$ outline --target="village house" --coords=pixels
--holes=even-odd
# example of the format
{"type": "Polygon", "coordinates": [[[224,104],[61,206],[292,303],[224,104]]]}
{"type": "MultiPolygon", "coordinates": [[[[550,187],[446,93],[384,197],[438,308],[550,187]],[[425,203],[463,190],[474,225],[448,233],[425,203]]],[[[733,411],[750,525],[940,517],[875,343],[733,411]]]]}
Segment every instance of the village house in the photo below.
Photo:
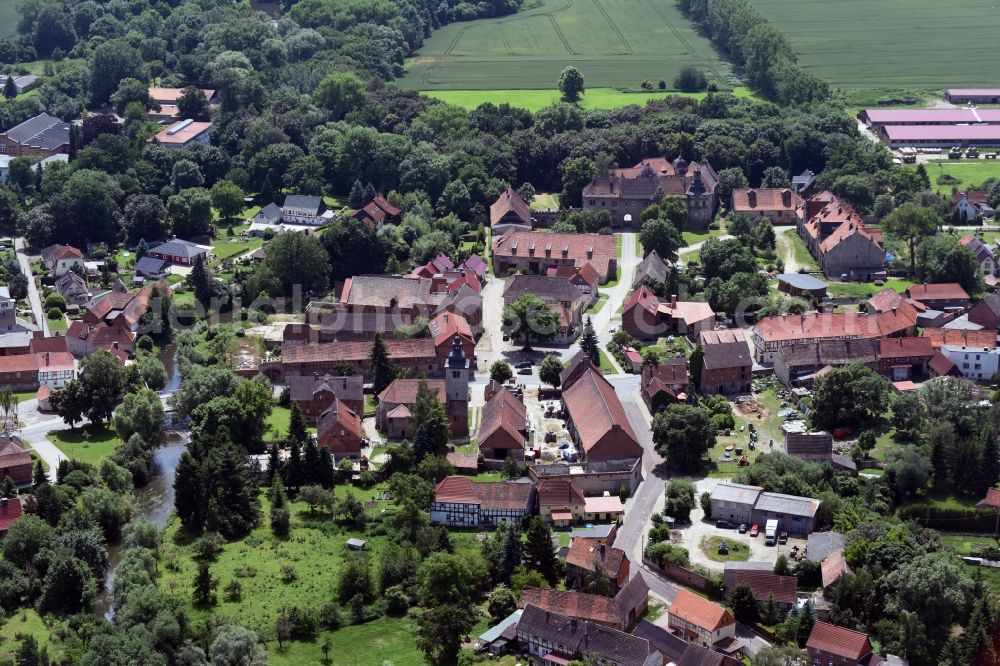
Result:
{"type": "Polygon", "coordinates": [[[90,323],[80,320],[72,321],[65,336],[69,352],[76,358],[82,358],[93,355],[98,349],[105,349],[113,353],[120,352],[130,356],[135,354],[136,333],[126,327],[118,325],[109,325],[104,322],[90,323]]]}
{"type": "Polygon", "coordinates": [[[799,194],[788,188],[759,188],[755,189],[739,188],[734,188],[731,195],[731,212],[745,214],[754,220],[767,219],[775,225],[795,225],[798,219],[797,210],[805,201],[799,194]]]}
{"type": "Polygon", "coordinates": [[[945,345],[955,346],[982,347],[987,348],[997,346],[997,331],[993,329],[988,330],[984,329],[980,330],[942,328],[926,328],[921,331],[921,336],[930,339],[933,347],[938,350],[942,350],[945,345]]]}
{"type": "Polygon", "coordinates": [[[502,388],[487,400],[482,410],[478,437],[479,451],[484,458],[489,459],[504,460],[509,457],[523,461],[525,451],[530,445],[526,408],[523,403],[506,388],[502,388]]]}
{"type": "Polygon", "coordinates": [[[723,330],[706,330],[699,333],[699,345],[702,351],[702,366],[698,390],[705,395],[718,394],[729,395],[749,392],[752,376],[752,359],[749,346],[741,329],[725,329],[723,330]]]}
{"type": "Polygon", "coordinates": [[[955,224],[961,225],[974,223],[984,218],[993,217],[995,210],[989,205],[987,193],[982,190],[970,190],[968,191],[955,191],[952,196],[952,219],[955,224]]]}
{"type": "Polygon", "coordinates": [[[565,527],[583,522],[585,518],[585,509],[586,501],[584,495],[572,482],[555,479],[545,479],[538,484],[538,505],[539,515],[557,527],[565,527]]]}
{"type": "Polygon", "coordinates": [[[392,204],[381,195],[376,195],[373,199],[359,209],[351,212],[350,215],[355,220],[371,229],[377,229],[387,223],[394,224],[399,222],[402,214],[402,210],[392,204]]]}
{"type": "Polygon", "coordinates": [[[880,230],[867,227],[861,217],[851,205],[829,192],[825,191],[808,200],[799,210],[798,231],[826,277],[850,280],[868,281],[885,276],[885,254],[880,230]]]}
{"type": "Polygon", "coordinates": [[[23,441],[20,437],[9,430],[5,430],[0,436],[0,484],[9,476],[16,485],[23,486],[32,484],[33,462],[30,453],[25,449],[23,441]]]}
{"type": "Polygon", "coordinates": [[[63,296],[68,305],[74,305],[85,308],[91,304],[92,298],[92,294],[86,280],[75,272],[71,270],[66,272],[55,281],[55,288],[58,293],[63,296]]]}
{"type": "MultiPolygon", "coordinates": [[[[412,424],[412,408],[415,403],[419,386],[421,379],[396,379],[378,395],[379,400],[376,412],[376,422],[379,429],[385,432],[390,439],[405,439],[413,437],[415,430],[412,424]]],[[[437,396],[442,403],[446,402],[446,387],[444,379],[426,379],[427,385],[437,396]]],[[[452,435],[461,436],[453,431],[452,435]]]]}
{"type": "Polygon", "coordinates": [[[676,666],[740,666],[743,662],[739,659],[687,641],[675,632],[667,628],[656,625],[646,620],[642,620],[635,628],[634,635],[649,641],[664,657],[664,664],[676,666]]]}
{"type": "Polygon", "coordinates": [[[745,584],[749,586],[759,604],[764,605],[772,594],[782,613],[786,612],[797,603],[797,580],[796,576],[777,575],[770,571],[737,570],[733,574],[733,583],[731,587],[727,586],[727,591],[732,593],[732,587],[741,584],[745,584]]]}
{"type": "Polygon", "coordinates": [[[701,332],[710,329],[714,323],[715,313],[707,303],[692,301],[678,301],[676,296],[671,296],[670,303],[664,303],[650,290],[642,284],[623,303],[621,328],[638,340],[650,340],[666,335],[674,334],[695,337],[701,332]]]}
{"type": "Polygon", "coordinates": [[[308,420],[318,421],[321,414],[333,404],[334,400],[339,400],[356,413],[364,413],[363,377],[357,375],[336,377],[326,374],[321,376],[317,374],[306,376],[290,376],[286,378],[288,392],[290,401],[298,406],[302,415],[308,420]]]}
{"type": "Polygon", "coordinates": [[[922,337],[907,337],[905,338],[890,338],[878,340],[876,371],[894,382],[926,378],[928,374],[928,365],[936,353],[930,338],[922,337]]]}
{"type": "Polygon", "coordinates": [[[572,618],[528,604],[524,609],[517,626],[517,638],[519,649],[532,656],[535,662],[544,666],[558,666],[570,663],[574,655],[593,656],[599,663],[611,666],[660,666],[664,663],[663,656],[645,640],[593,622],[572,618]]]}
{"type": "Polygon", "coordinates": [[[430,519],[433,524],[455,527],[472,527],[485,526],[494,527],[502,522],[518,524],[535,509],[536,493],[534,484],[518,482],[474,482],[464,476],[448,476],[436,485],[430,508],[430,519]]]}
{"type": "Polygon", "coordinates": [[[251,225],[247,232],[250,235],[261,235],[269,229],[277,235],[287,230],[308,233],[313,229],[329,222],[333,219],[334,215],[333,211],[327,210],[322,197],[307,195],[298,195],[290,194],[285,197],[284,203],[280,207],[272,202],[262,208],[251,220],[251,225]]]}
{"type": "Polygon", "coordinates": [[[544,274],[548,269],[565,265],[579,267],[590,262],[598,273],[601,285],[617,276],[617,246],[613,235],[542,232],[531,232],[510,228],[501,235],[492,237],[492,253],[495,275],[505,276],[514,271],[537,275],[544,274]]]}
{"type": "Polygon", "coordinates": [[[41,250],[41,259],[45,268],[53,272],[56,277],[62,276],[71,270],[82,274],[84,269],[84,255],[82,251],[72,246],[55,244],[41,250]]]}
{"type": "Polygon", "coordinates": [[[342,401],[334,399],[333,403],[321,414],[318,420],[317,444],[322,447],[327,448],[335,458],[345,457],[352,458],[359,456],[361,452],[363,435],[361,418],[358,413],[351,409],[342,401]]]}
{"type": "Polygon", "coordinates": [[[777,520],[779,529],[795,536],[807,536],[813,531],[815,515],[820,505],[820,500],[812,498],[796,496],[770,492],[762,492],[755,503],[751,517],[751,522],[764,526],[768,520],[777,520]]]}
{"type": "Polygon", "coordinates": [[[835,368],[852,363],[859,362],[874,368],[877,360],[877,340],[869,338],[856,338],[850,339],[807,341],[799,342],[780,348],[773,361],[774,376],[786,386],[791,385],[810,386],[815,379],[815,374],[827,367],[835,368]]]}
{"type": "Polygon", "coordinates": [[[546,276],[567,279],[581,294],[584,301],[591,305],[599,296],[599,276],[595,268],[588,262],[579,267],[569,266],[560,266],[547,269],[546,276]]]}
{"type": "Polygon", "coordinates": [[[668,609],[667,626],[688,641],[709,648],[727,639],[735,639],[736,623],[730,611],[723,606],[714,603],[682,587],[678,587],[676,596],[668,609]]]}
{"type": "Polygon", "coordinates": [[[937,310],[944,310],[952,308],[963,308],[969,306],[970,298],[967,292],[958,283],[920,283],[909,286],[905,293],[910,300],[921,304],[928,309],[937,310]]]}
{"type": "Polygon", "coordinates": [[[170,263],[162,259],[145,255],[136,260],[134,267],[137,276],[150,279],[157,280],[165,278],[170,273],[170,263]]]}
{"type": "Polygon", "coordinates": [[[1000,267],[998,265],[996,256],[990,246],[982,241],[979,237],[974,234],[966,234],[959,239],[959,243],[973,251],[979,268],[979,275],[983,278],[990,276],[996,276],[1000,267]]]}
{"type": "Polygon", "coordinates": [[[800,421],[792,421],[788,426],[800,426],[783,428],[785,436],[784,441],[784,452],[788,455],[804,460],[816,462],[829,462],[833,455],[833,437],[829,432],[807,430],[804,423],[800,421]]]}
{"type": "Polygon", "coordinates": [[[18,75],[14,74],[4,74],[0,76],[0,89],[5,88],[9,79],[13,78],[15,92],[20,95],[33,89],[41,85],[42,79],[38,76],[31,74],[18,75]]]}
{"type": "Polygon", "coordinates": [[[616,522],[624,515],[624,506],[620,498],[617,494],[604,496],[586,497],[584,507],[584,518],[588,523],[612,521],[616,522]]]}
{"type": "Polygon", "coordinates": [[[455,338],[458,337],[464,356],[469,359],[473,371],[476,367],[476,357],[475,353],[476,341],[471,327],[466,319],[461,315],[446,311],[442,311],[428,321],[428,330],[434,341],[439,366],[444,367],[446,361],[453,348],[455,338]]]}
{"type": "Polygon", "coordinates": [[[808,197],[812,195],[814,185],[816,178],[815,173],[806,168],[801,174],[792,177],[791,181],[792,185],[792,189],[802,197],[808,197]]]}
{"type": "Polygon", "coordinates": [[[175,237],[169,240],[147,249],[147,256],[173,264],[184,266],[193,266],[197,257],[201,257],[204,262],[210,261],[213,257],[211,247],[198,244],[175,237]]]}
{"type": "Polygon", "coordinates": [[[529,605],[536,606],[546,611],[595,623],[621,631],[625,631],[640,618],[647,608],[649,589],[642,576],[635,576],[613,597],[573,591],[563,591],[527,586],[523,588],[517,606],[522,609],[529,605]]]}
{"type": "Polygon", "coordinates": [[[177,122],[157,133],[151,140],[170,150],[181,150],[197,143],[209,145],[211,141],[212,129],[212,123],[195,121],[191,119],[185,119],[177,122]]]}
{"type": "Polygon", "coordinates": [[[522,296],[530,294],[540,299],[556,312],[559,318],[559,327],[553,340],[554,344],[568,344],[579,334],[584,314],[592,299],[582,292],[568,279],[560,277],[541,275],[526,275],[518,273],[506,280],[503,295],[504,306],[511,305],[522,296]]]}
{"type": "Polygon", "coordinates": [[[22,501],[18,498],[0,498],[0,537],[4,536],[10,528],[12,524],[18,520],[23,514],[22,501]]]}
{"type": "Polygon", "coordinates": [[[641,369],[640,392],[644,402],[651,414],[655,414],[670,404],[687,401],[690,382],[688,371],[688,363],[686,359],[668,358],[655,365],[643,365],[641,369]]]}
{"type": "Polygon", "coordinates": [[[55,117],[43,112],[15,126],[0,134],[0,154],[13,157],[36,156],[49,156],[68,152],[70,139],[70,125],[55,117]]]}
{"type": "Polygon", "coordinates": [[[822,588],[824,591],[832,585],[843,575],[851,571],[844,558],[842,548],[834,551],[821,560],[821,574],[822,588]]]}
{"type": "Polygon", "coordinates": [[[668,277],[673,270],[671,266],[664,261],[654,249],[647,254],[637,267],[632,285],[633,290],[648,280],[657,283],[665,283],[668,277]]]}
{"type": "Polygon", "coordinates": [[[967,314],[969,322],[980,326],[984,329],[995,331],[1000,327],[1000,294],[996,293],[991,293],[975,304],[970,309],[967,314]]]}
{"type": "Polygon", "coordinates": [[[862,633],[821,621],[816,621],[805,645],[810,664],[835,664],[839,666],[874,666],[882,662],[881,657],[873,653],[872,647],[867,635],[862,633]]]}
{"type": "Polygon", "coordinates": [[[592,363],[587,359],[581,362],[582,367],[570,384],[562,382],[562,400],[567,416],[567,427],[583,460],[589,462],[642,457],[642,450],[615,389],[592,363]]]}
{"type": "Polygon", "coordinates": [[[570,480],[586,495],[617,494],[623,485],[632,495],[641,480],[641,461],[637,458],[612,461],[607,461],[588,463],[569,463],[565,462],[545,463],[532,463],[528,465],[528,477],[537,485],[544,478],[570,480]]]}
{"type": "Polygon", "coordinates": [[[962,375],[970,379],[979,380],[993,380],[1000,369],[1000,350],[994,341],[985,347],[954,344],[944,344],[939,350],[954,363],[960,371],[962,375]]]}
{"type": "Polygon", "coordinates": [[[708,162],[688,162],[679,157],[672,162],[662,157],[643,159],[631,168],[615,169],[607,176],[595,176],[582,192],[583,210],[605,210],[610,213],[613,227],[634,227],[639,225],[642,211],[665,197],[679,197],[688,209],[688,229],[706,229],[713,218],[718,205],[716,190],[718,175],[708,162]]]}
{"type": "Polygon", "coordinates": [[[531,231],[533,225],[530,207],[522,198],[515,189],[508,187],[490,207],[490,224],[494,234],[503,234],[507,229],[512,228],[527,231],[531,231]]]}
{"type": "Polygon", "coordinates": [[[630,579],[630,562],[625,552],[618,548],[613,547],[613,540],[606,541],[596,538],[573,536],[566,557],[566,586],[574,590],[583,588],[589,575],[595,570],[596,566],[600,564],[610,579],[616,592],[625,586],[630,579]]]}
{"type": "MultiPolygon", "coordinates": [[[[147,118],[159,122],[171,122],[179,118],[180,114],[178,107],[178,102],[185,92],[186,88],[174,88],[150,87],[148,93],[155,106],[147,112],[147,118]]],[[[219,102],[215,90],[203,89],[201,91],[209,105],[215,105],[219,102]]]]}
{"type": "Polygon", "coordinates": [[[750,524],[753,508],[763,488],[730,482],[721,482],[710,492],[711,514],[714,519],[727,520],[734,524],[750,524]]]}
{"type": "MultiPolygon", "coordinates": [[[[335,343],[285,344],[279,361],[261,363],[259,371],[273,382],[283,383],[284,377],[295,375],[331,374],[343,363],[350,365],[356,374],[371,379],[370,359],[371,341],[347,341],[335,343]]],[[[406,339],[401,340],[386,338],[384,342],[390,359],[395,366],[407,370],[412,378],[422,374],[430,377],[442,374],[433,340],[428,338],[406,339]]]]}
{"type": "Polygon", "coordinates": [[[1000,488],[992,487],[987,490],[986,496],[983,499],[976,503],[976,508],[985,509],[1000,509],[1000,488]]]}

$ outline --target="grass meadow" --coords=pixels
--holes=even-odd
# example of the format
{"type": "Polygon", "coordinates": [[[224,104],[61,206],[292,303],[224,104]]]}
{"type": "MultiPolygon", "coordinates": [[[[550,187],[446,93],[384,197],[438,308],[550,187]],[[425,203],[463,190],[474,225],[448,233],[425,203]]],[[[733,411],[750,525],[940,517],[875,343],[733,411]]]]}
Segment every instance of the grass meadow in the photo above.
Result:
{"type": "Polygon", "coordinates": [[[988,87],[1000,83],[1000,70],[996,68],[995,37],[1000,28],[1000,15],[993,0],[956,0],[947,4],[936,0],[840,0],[835,2],[816,0],[792,3],[782,0],[753,0],[754,7],[776,28],[786,36],[797,56],[798,64],[836,88],[907,88],[988,87]]]}
{"type": "Polygon", "coordinates": [[[989,178],[1000,178],[1000,160],[972,159],[964,160],[943,160],[930,162],[925,165],[926,170],[931,182],[931,188],[940,193],[950,197],[953,188],[963,191],[976,188],[989,178]],[[959,180],[959,184],[937,184],[937,178],[942,175],[949,175],[959,180]]]}
{"type": "Polygon", "coordinates": [[[17,3],[12,0],[5,0],[0,3],[0,37],[11,37],[15,35],[17,26],[20,16],[16,8],[17,3]]]}
{"type": "Polygon", "coordinates": [[[53,432],[48,435],[48,439],[54,444],[69,458],[92,464],[98,466],[104,458],[110,455],[115,449],[120,441],[115,431],[106,425],[99,428],[90,425],[83,427],[79,427],[74,430],[66,429],[53,432]]]}
{"type": "Polygon", "coordinates": [[[400,87],[427,91],[432,90],[555,89],[561,70],[569,64],[580,69],[589,88],[637,85],[645,79],[655,83],[662,78],[671,84],[682,67],[691,64],[702,68],[710,79],[724,85],[729,83],[730,69],[710,44],[678,10],[673,0],[545,0],[540,6],[505,17],[455,23],[436,31],[409,64],[407,74],[399,83],[400,87]]]}
{"type": "MultiPolygon", "coordinates": [[[[447,90],[431,89],[423,91],[425,95],[471,111],[483,103],[492,102],[496,104],[504,103],[533,112],[560,101],[560,94],[553,84],[550,89],[504,89],[482,90],[447,90]]],[[[708,93],[686,93],[663,91],[624,90],[616,88],[588,88],[578,104],[581,108],[589,110],[602,110],[619,108],[630,105],[644,105],[650,101],[661,100],[672,95],[701,99],[708,93]]],[[[746,87],[737,87],[730,92],[741,97],[752,97],[752,92],[746,87]]]]}

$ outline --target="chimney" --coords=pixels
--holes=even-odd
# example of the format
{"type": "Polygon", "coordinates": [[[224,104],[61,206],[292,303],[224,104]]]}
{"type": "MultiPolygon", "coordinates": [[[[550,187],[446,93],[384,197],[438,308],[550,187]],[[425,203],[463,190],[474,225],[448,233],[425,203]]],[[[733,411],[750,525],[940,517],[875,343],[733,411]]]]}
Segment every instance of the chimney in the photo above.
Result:
{"type": "Polygon", "coordinates": [[[594,251],[593,246],[589,246],[587,250],[587,258],[592,260],[594,251]]]}
{"type": "Polygon", "coordinates": [[[113,348],[116,350],[120,349],[119,348],[119,342],[120,341],[117,340],[113,341],[113,348]]]}
{"type": "Polygon", "coordinates": [[[606,546],[605,544],[601,544],[599,548],[599,550],[602,561],[604,560],[606,553],[606,546]]]}
{"type": "Polygon", "coordinates": [[[782,204],[784,208],[791,208],[791,191],[787,189],[782,191],[782,204]]]}
{"type": "Polygon", "coordinates": [[[8,503],[8,498],[4,497],[0,499],[0,509],[1,507],[4,511],[7,509],[8,503]]]}
{"type": "Polygon", "coordinates": [[[748,191],[748,203],[751,208],[755,208],[757,205],[757,193],[752,189],[748,191]]]}

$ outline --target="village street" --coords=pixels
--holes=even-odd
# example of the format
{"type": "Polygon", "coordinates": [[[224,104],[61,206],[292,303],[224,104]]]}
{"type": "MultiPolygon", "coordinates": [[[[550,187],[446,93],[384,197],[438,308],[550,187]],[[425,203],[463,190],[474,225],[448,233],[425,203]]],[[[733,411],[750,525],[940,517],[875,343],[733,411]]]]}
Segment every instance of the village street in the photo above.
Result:
{"type": "Polygon", "coordinates": [[[50,333],[39,293],[32,274],[30,258],[27,252],[25,239],[19,237],[14,239],[14,246],[18,262],[22,272],[27,279],[28,291],[28,300],[30,305],[39,329],[43,331],[45,336],[48,337],[50,333]]]}

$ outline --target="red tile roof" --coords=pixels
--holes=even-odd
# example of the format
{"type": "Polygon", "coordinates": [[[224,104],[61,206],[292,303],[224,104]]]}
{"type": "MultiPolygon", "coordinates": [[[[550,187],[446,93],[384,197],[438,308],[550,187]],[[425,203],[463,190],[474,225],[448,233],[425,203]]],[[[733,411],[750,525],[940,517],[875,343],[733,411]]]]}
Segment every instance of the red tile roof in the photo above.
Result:
{"type": "Polygon", "coordinates": [[[928,368],[937,376],[941,377],[958,373],[956,364],[949,358],[937,350],[928,363],[928,368]]]}
{"type": "Polygon", "coordinates": [[[421,381],[426,381],[429,388],[437,393],[438,399],[444,402],[446,398],[446,389],[444,380],[436,379],[394,379],[378,396],[380,403],[388,403],[409,405],[415,403],[419,386],[421,381]]]}
{"type": "Polygon", "coordinates": [[[798,194],[787,188],[766,188],[750,189],[740,188],[732,190],[732,209],[736,212],[769,211],[793,211],[804,203],[804,199],[798,194]]]}
{"type": "Polygon", "coordinates": [[[0,503],[0,533],[6,532],[10,527],[22,514],[22,507],[20,498],[7,498],[5,506],[0,503]]]}
{"type": "Polygon", "coordinates": [[[21,442],[16,436],[5,436],[5,440],[0,440],[0,470],[32,464],[32,459],[30,454],[26,451],[21,442]]]}
{"type": "Polygon", "coordinates": [[[906,291],[907,296],[915,300],[967,300],[970,298],[967,292],[957,283],[924,283],[911,285],[906,291]]]}
{"type": "Polygon", "coordinates": [[[46,337],[40,332],[36,332],[29,344],[29,350],[31,353],[48,352],[64,352],[68,351],[67,340],[65,335],[61,335],[46,337]]]}
{"type": "Polygon", "coordinates": [[[518,607],[523,608],[529,604],[536,606],[544,610],[567,616],[613,626],[620,626],[624,623],[616,605],[612,599],[604,596],[570,591],[560,591],[549,589],[542,589],[531,587],[523,587],[518,603],[518,607]]]}
{"type": "Polygon", "coordinates": [[[557,259],[561,258],[570,259],[580,263],[587,261],[595,264],[595,268],[603,275],[610,261],[617,259],[617,248],[613,235],[524,231],[512,228],[493,240],[492,246],[494,257],[526,257],[533,256],[540,259],[545,257],[546,248],[549,248],[551,258],[557,259]],[[535,247],[532,255],[530,247],[535,247]]]}
{"type": "Polygon", "coordinates": [[[764,318],[755,325],[755,330],[764,342],[779,341],[794,341],[824,338],[883,337],[912,328],[916,323],[916,311],[912,308],[901,308],[866,317],[863,313],[813,313],[801,315],[784,315],[764,318]]]}
{"type": "Polygon", "coordinates": [[[622,309],[623,313],[629,311],[638,304],[641,307],[651,314],[655,315],[658,314],[660,302],[657,296],[650,291],[645,285],[640,285],[640,287],[632,292],[625,301],[622,309]]]}
{"type": "MultiPolygon", "coordinates": [[[[988,489],[984,499],[977,503],[976,507],[984,508],[988,507],[995,508],[1000,508],[1000,488],[993,487],[988,489]]],[[[1,449],[0,453],[2,453],[1,449]]]]}
{"type": "Polygon", "coordinates": [[[602,547],[604,551],[603,564],[605,570],[611,578],[616,579],[621,572],[623,565],[629,561],[623,550],[602,545],[598,539],[586,537],[573,537],[566,559],[566,564],[587,570],[593,570],[596,562],[602,562],[602,547]]]}
{"type": "Polygon", "coordinates": [[[450,345],[453,338],[457,335],[465,341],[475,344],[475,340],[470,326],[466,318],[459,314],[448,312],[442,312],[431,319],[428,324],[429,331],[437,348],[445,344],[450,345]]]}
{"type": "Polygon", "coordinates": [[[468,477],[460,476],[448,476],[436,485],[435,489],[434,502],[439,503],[450,503],[478,505],[481,503],[472,482],[468,477]]]}
{"type": "Polygon", "coordinates": [[[620,434],[616,441],[620,449],[613,458],[641,457],[642,451],[622,404],[614,388],[598,370],[590,366],[568,388],[564,388],[562,397],[582,447],[587,454],[603,439],[610,434],[620,434]]]}
{"type": "Polygon", "coordinates": [[[516,441],[523,441],[526,428],[526,408],[507,388],[502,388],[489,399],[483,407],[479,433],[479,440],[481,444],[499,431],[503,431],[508,434],[510,438],[516,441]]]}
{"type": "Polygon", "coordinates": [[[713,632],[721,628],[736,623],[729,610],[689,591],[681,586],[668,610],[669,614],[705,630],[713,632]]]}
{"type": "Polygon", "coordinates": [[[520,196],[515,189],[509,187],[490,207],[490,218],[491,226],[495,226],[502,221],[504,216],[511,212],[515,213],[517,217],[524,225],[531,225],[531,214],[529,205],[520,196]]]}
{"type": "MultiPolygon", "coordinates": [[[[283,364],[314,362],[332,362],[340,360],[360,361],[369,358],[372,343],[368,341],[347,341],[341,342],[285,346],[282,350],[282,360],[283,364]]],[[[436,358],[433,340],[429,338],[406,339],[402,340],[387,338],[384,341],[391,359],[412,358],[436,358]]]]}
{"type": "Polygon", "coordinates": [[[23,372],[36,372],[38,367],[36,355],[32,354],[19,354],[15,355],[0,356],[0,373],[23,372]]]}
{"type": "Polygon", "coordinates": [[[860,218],[840,224],[833,233],[828,236],[820,245],[820,252],[825,253],[830,251],[840,243],[850,237],[857,234],[862,236],[881,247],[882,240],[880,232],[866,227],[860,218]]]}
{"type": "Polygon", "coordinates": [[[564,507],[569,506],[585,506],[585,499],[583,494],[574,484],[569,481],[558,479],[544,479],[538,484],[539,505],[564,507]]]}
{"type": "Polygon", "coordinates": [[[834,583],[840,576],[849,571],[849,569],[844,558],[842,549],[838,549],[829,554],[821,563],[822,587],[825,589],[834,583]]]}
{"type": "Polygon", "coordinates": [[[797,585],[797,578],[793,576],[782,576],[766,571],[744,570],[736,570],[735,575],[735,584],[745,583],[753,590],[756,599],[762,603],[766,602],[769,596],[773,595],[776,602],[784,604],[792,604],[796,603],[797,585]]]}
{"type": "Polygon", "coordinates": [[[335,398],[332,404],[320,415],[318,425],[318,431],[321,435],[332,428],[337,427],[354,436],[360,436],[362,432],[361,418],[355,411],[351,409],[342,401],[335,398]]]}
{"type": "Polygon", "coordinates": [[[483,510],[528,510],[534,486],[530,483],[503,482],[473,482],[473,489],[483,510]]]}
{"type": "Polygon", "coordinates": [[[853,661],[858,661],[872,651],[868,636],[865,634],[821,621],[817,621],[814,625],[805,647],[845,657],[853,661]]]}
{"type": "Polygon", "coordinates": [[[932,343],[928,338],[922,337],[906,337],[904,338],[892,338],[880,339],[878,342],[878,354],[879,358],[896,358],[925,356],[930,357],[935,353],[932,343]]]}
{"type": "Polygon", "coordinates": [[[976,330],[933,328],[925,328],[922,332],[922,336],[930,339],[934,348],[937,349],[945,345],[957,345],[973,347],[994,348],[997,344],[997,332],[993,330],[976,330]]]}

